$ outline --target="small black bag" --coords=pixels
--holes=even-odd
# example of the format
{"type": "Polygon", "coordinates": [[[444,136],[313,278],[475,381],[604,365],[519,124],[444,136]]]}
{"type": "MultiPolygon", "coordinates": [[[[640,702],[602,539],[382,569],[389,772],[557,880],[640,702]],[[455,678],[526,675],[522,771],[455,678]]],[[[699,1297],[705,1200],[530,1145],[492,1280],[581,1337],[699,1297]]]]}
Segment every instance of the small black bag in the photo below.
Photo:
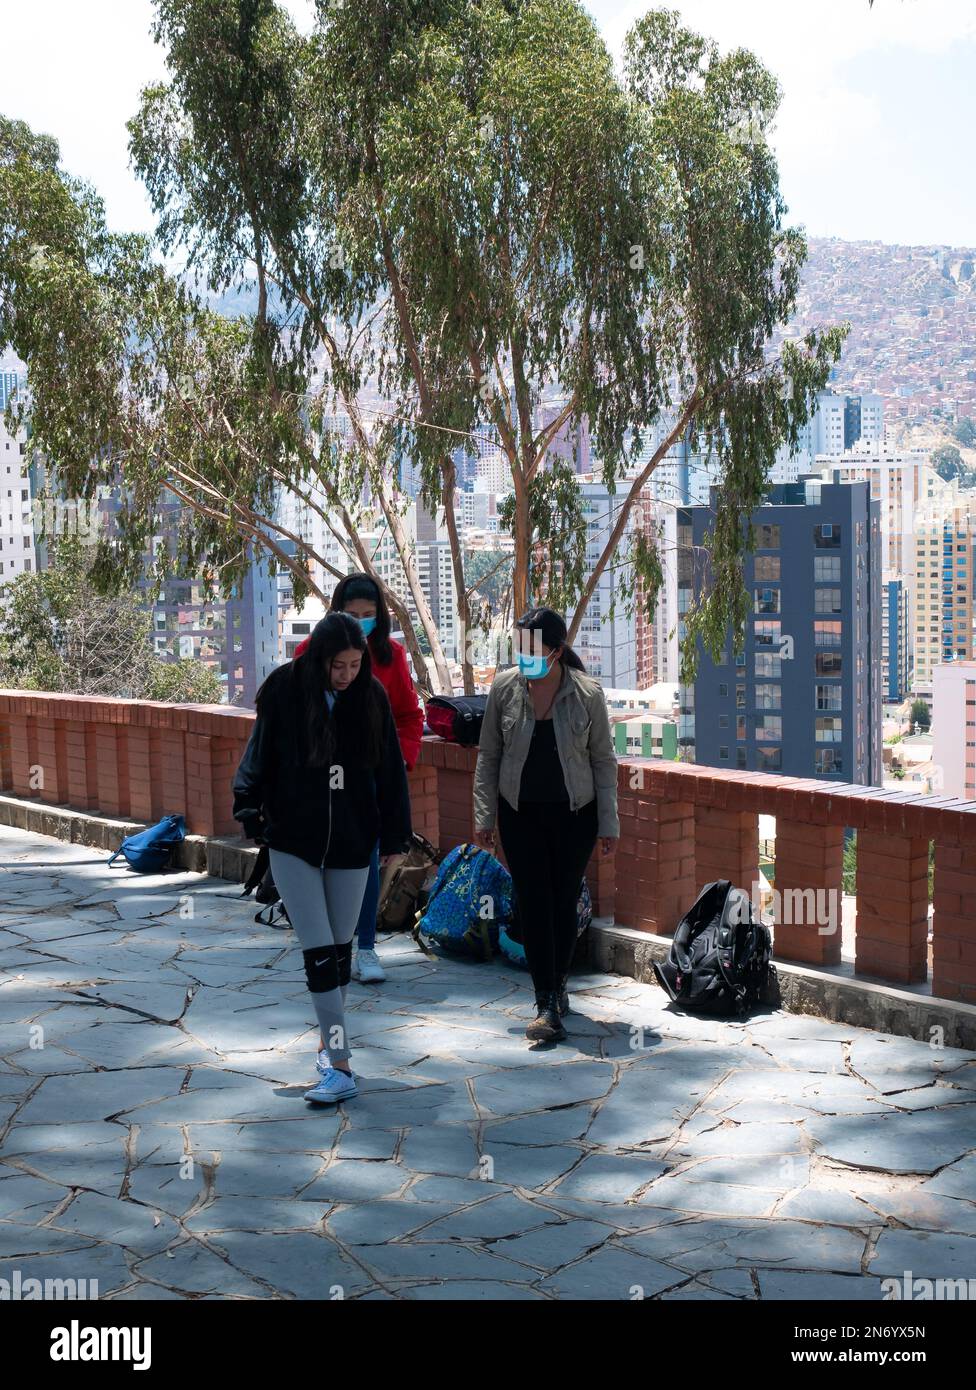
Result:
{"type": "Polygon", "coordinates": [[[654,974],[671,999],[694,1011],[743,1015],[762,999],[768,987],[772,944],[768,928],[753,916],[751,900],[744,890],[724,879],[706,885],[676,928],[667,959],[663,963],[653,962],[654,974]]]}
{"type": "Polygon", "coordinates": [[[283,930],[287,929],[291,926],[287,911],[276,888],[270,866],[270,853],[267,845],[261,845],[251,874],[245,884],[241,897],[249,897],[253,890],[256,901],[265,907],[255,915],[255,922],[283,930]]]}
{"type": "Polygon", "coordinates": [[[432,696],[425,704],[426,723],[432,732],[445,740],[468,746],[478,745],[487,703],[488,695],[472,695],[468,696],[432,696]]]}

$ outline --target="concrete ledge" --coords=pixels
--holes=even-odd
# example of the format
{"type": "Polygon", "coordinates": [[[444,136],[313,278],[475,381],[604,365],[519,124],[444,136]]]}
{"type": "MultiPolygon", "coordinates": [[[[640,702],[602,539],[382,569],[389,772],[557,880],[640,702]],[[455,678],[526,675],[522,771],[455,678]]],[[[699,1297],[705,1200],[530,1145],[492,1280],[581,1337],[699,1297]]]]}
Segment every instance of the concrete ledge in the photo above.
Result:
{"type": "MultiPolygon", "coordinates": [[[[124,838],[148,828],[146,823],[104,817],[62,806],[54,806],[0,795],[0,824],[103,851],[109,855],[119,848],[124,838]]],[[[245,882],[259,851],[239,838],[212,838],[188,834],[171,860],[173,866],[188,871],[206,874],[233,882],[245,882]]]]}
{"type": "MultiPolygon", "coordinates": [[[[881,1032],[926,1041],[933,1037],[932,1029],[941,1029],[941,1045],[976,1051],[976,1006],[903,990],[890,985],[775,960],[775,985],[767,1002],[795,1013],[813,1015],[881,1032]]],[[[589,932],[591,964],[598,969],[628,976],[642,983],[657,984],[651,963],[667,958],[672,939],[595,920],[589,932]]]]}

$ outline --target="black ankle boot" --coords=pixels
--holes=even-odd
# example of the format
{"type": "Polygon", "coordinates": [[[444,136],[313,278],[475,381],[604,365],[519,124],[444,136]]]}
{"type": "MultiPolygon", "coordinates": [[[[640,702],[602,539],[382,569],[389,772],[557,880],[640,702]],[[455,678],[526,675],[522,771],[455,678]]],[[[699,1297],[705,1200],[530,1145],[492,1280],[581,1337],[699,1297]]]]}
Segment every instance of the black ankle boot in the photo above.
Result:
{"type": "Polygon", "coordinates": [[[525,1036],[532,1041],[556,1041],[567,1037],[560,1018],[559,1005],[559,996],[557,990],[536,995],[537,1018],[527,1026],[525,1036]]]}
{"type": "Polygon", "coordinates": [[[561,1017],[566,1016],[570,1011],[570,1005],[568,993],[568,975],[563,977],[558,990],[558,1010],[561,1017]]]}

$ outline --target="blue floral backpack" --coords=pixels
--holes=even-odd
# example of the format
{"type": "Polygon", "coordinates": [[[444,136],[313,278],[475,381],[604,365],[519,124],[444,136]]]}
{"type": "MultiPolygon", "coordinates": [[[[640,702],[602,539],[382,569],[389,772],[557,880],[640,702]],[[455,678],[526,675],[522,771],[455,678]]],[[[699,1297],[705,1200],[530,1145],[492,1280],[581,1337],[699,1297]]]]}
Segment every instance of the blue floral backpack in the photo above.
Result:
{"type": "MultiPolygon", "coordinates": [[[[527,962],[516,910],[513,920],[502,925],[499,934],[499,948],[502,954],[510,963],[526,968],[527,962]]],[[[581,883],[577,904],[577,942],[592,922],[593,914],[590,890],[584,877],[581,883]]]]}
{"type": "Polygon", "coordinates": [[[462,844],[449,852],[442,861],[427,900],[426,909],[414,928],[414,939],[427,955],[433,955],[427,943],[433,942],[446,951],[480,960],[490,960],[498,945],[500,928],[512,920],[512,885],[509,873],[496,857],[472,844],[462,844]]]}

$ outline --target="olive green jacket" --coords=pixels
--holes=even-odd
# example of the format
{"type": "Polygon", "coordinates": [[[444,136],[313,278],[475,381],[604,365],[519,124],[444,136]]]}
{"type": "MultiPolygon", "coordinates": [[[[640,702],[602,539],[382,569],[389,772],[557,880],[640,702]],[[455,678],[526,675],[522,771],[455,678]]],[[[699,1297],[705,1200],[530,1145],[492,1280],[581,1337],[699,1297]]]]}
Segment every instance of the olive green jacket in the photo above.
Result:
{"type": "MultiPolygon", "coordinates": [[[[617,761],[604,693],[597,680],[567,666],[552,708],[556,744],[572,809],[577,810],[597,798],[598,836],[619,838],[617,803],[617,761]]],[[[516,666],[499,672],[491,686],[481,731],[474,783],[474,817],[476,830],[494,829],[499,793],[517,810],[522,773],[527,758],[536,721],[528,684],[516,666]]]]}

